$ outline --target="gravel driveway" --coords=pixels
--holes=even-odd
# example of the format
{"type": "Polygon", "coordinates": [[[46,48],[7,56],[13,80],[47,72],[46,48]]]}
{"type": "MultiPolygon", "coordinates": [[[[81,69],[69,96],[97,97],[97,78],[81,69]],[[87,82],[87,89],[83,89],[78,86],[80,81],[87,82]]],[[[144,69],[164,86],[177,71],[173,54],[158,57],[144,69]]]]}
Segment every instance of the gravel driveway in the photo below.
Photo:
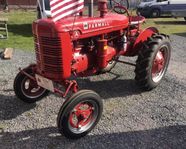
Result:
{"type": "Polygon", "coordinates": [[[140,92],[139,88],[135,85],[134,78],[134,68],[131,66],[126,66],[118,63],[111,73],[77,80],[78,81],[82,89],[91,89],[100,94],[104,102],[104,110],[102,118],[95,129],[87,136],[79,140],[74,141],[66,139],[65,137],[60,135],[56,127],[56,118],[60,107],[65,99],[52,94],[35,104],[26,104],[17,99],[14,94],[13,87],[13,81],[18,71],[18,67],[26,67],[29,63],[34,62],[34,53],[30,53],[17,50],[15,52],[12,60],[0,60],[0,149],[84,149],[96,149],[105,148],[109,149],[144,148],[148,149],[152,148],[177,149],[182,149],[186,148],[186,38],[179,36],[171,36],[173,46],[171,62],[165,78],[160,86],[152,91],[148,92],[140,92]]]}

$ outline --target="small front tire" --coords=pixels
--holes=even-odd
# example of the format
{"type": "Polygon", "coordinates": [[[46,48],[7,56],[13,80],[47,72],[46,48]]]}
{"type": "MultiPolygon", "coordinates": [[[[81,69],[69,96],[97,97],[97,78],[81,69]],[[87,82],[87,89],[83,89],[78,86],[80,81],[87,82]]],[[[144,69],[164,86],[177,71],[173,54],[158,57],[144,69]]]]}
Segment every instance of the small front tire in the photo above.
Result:
{"type": "MultiPolygon", "coordinates": [[[[47,95],[49,91],[37,85],[37,82],[31,79],[27,76],[21,72],[19,72],[16,77],[14,81],[14,91],[17,97],[21,100],[27,103],[34,103],[39,100],[46,96],[47,95]]],[[[34,72],[33,74],[32,69],[28,68],[23,70],[25,71],[25,72],[32,76],[34,76],[34,72]]]]}
{"type": "Polygon", "coordinates": [[[96,93],[92,91],[88,90],[81,90],[73,95],[68,99],[66,101],[61,108],[59,112],[57,120],[57,124],[59,129],[59,132],[63,134],[68,138],[73,139],[78,139],[84,136],[90,132],[96,125],[100,119],[102,114],[103,108],[103,104],[101,99],[99,95],[96,93]]]}

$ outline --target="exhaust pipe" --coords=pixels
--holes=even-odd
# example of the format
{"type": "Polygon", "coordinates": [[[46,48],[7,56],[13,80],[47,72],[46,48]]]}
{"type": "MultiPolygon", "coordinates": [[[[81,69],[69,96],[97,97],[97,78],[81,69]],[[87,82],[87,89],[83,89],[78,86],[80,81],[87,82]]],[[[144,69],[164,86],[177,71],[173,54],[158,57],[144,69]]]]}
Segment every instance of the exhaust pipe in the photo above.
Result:
{"type": "Polygon", "coordinates": [[[98,9],[100,12],[100,17],[102,17],[103,18],[106,14],[108,12],[107,3],[109,1],[105,0],[98,0],[98,9]]]}

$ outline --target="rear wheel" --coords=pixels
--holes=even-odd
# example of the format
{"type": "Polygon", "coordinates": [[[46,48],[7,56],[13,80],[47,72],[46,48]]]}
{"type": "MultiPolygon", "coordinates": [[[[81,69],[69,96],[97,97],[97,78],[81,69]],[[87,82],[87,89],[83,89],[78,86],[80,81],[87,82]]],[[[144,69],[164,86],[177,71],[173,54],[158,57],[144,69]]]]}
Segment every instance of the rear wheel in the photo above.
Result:
{"type": "Polygon", "coordinates": [[[162,79],[164,76],[168,67],[171,53],[171,47],[169,38],[165,35],[155,35],[148,39],[148,40],[144,45],[144,49],[141,51],[140,52],[138,58],[136,62],[136,67],[135,71],[136,75],[135,79],[138,85],[141,87],[146,90],[150,90],[156,87],[161,83],[162,79]]]}
{"type": "Polygon", "coordinates": [[[72,139],[76,139],[80,138],[84,136],[92,130],[96,125],[100,119],[102,114],[103,106],[102,100],[98,94],[92,91],[88,90],[81,90],[72,96],[64,103],[59,112],[57,120],[58,127],[60,132],[66,136],[68,138],[72,139]]]}
{"type": "MultiPolygon", "coordinates": [[[[17,97],[21,100],[27,103],[33,103],[41,99],[48,94],[49,91],[37,85],[37,82],[33,80],[21,72],[19,72],[16,77],[14,81],[14,91],[17,97]]],[[[28,68],[28,69],[23,70],[30,75],[33,76],[34,76],[34,74],[31,69],[28,68]]]]}

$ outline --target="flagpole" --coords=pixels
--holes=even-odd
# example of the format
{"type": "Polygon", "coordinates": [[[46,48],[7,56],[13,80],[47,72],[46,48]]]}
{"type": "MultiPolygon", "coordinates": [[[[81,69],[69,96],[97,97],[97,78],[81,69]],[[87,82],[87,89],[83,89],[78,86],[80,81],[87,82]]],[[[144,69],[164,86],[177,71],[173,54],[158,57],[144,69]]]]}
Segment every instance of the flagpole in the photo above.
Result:
{"type": "Polygon", "coordinates": [[[94,11],[94,4],[93,0],[89,0],[89,17],[93,17],[94,13],[93,15],[94,11]]]}
{"type": "Polygon", "coordinates": [[[43,12],[40,1],[41,0],[37,0],[37,1],[39,8],[40,12],[39,13],[41,14],[41,18],[45,17],[43,16],[43,12]]]}

